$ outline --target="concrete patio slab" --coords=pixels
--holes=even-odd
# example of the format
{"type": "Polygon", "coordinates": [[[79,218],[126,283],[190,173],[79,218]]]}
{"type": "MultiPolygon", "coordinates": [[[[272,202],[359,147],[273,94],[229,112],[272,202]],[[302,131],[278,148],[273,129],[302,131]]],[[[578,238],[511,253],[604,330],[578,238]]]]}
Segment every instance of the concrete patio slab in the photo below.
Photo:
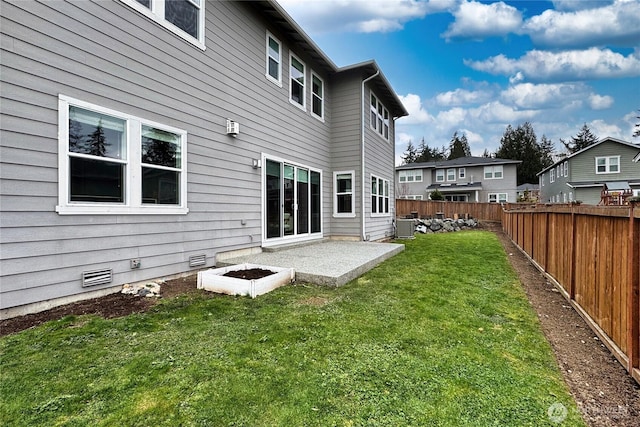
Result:
{"type": "Polygon", "coordinates": [[[260,253],[225,259],[216,263],[217,267],[246,263],[257,264],[268,266],[291,268],[295,270],[296,281],[332,286],[340,286],[358,277],[388,259],[404,250],[404,244],[364,242],[356,242],[327,240],[321,242],[300,246],[293,246],[285,249],[264,251],[260,253]]]}

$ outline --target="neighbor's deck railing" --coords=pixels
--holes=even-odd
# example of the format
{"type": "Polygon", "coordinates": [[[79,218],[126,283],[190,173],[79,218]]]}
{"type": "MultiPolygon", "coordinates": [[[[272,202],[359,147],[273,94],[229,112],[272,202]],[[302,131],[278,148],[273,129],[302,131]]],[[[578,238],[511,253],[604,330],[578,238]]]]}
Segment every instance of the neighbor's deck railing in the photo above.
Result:
{"type": "Polygon", "coordinates": [[[584,318],[636,381],[640,381],[640,206],[607,207],[585,206],[549,206],[539,205],[522,209],[512,206],[504,210],[502,217],[502,228],[520,248],[545,272],[557,283],[565,296],[584,318]]]}

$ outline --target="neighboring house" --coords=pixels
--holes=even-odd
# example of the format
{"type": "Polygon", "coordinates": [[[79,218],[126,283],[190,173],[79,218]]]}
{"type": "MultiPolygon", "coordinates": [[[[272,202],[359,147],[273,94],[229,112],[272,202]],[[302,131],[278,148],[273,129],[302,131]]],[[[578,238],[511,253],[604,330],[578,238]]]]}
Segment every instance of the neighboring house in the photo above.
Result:
{"type": "Polygon", "coordinates": [[[447,201],[480,202],[502,203],[507,202],[515,202],[517,198],[516,190],[517,186],[517,167],[521,160],[514,160],[479,157],[464,157],[451,160],[434,162],[405,164],[396,168],[396,192],[399,198],[423,200],[428,200],[431,193],[436,189],[442,193],[447,201]]]}
{"type": "Polygon", "coordinates": [[[256,252],[264,247],[331,238],[378,241],[393,235],[395,119],[408,113],[374,60],[338,69],[275,1],[192,1],[132,0],[64,2],[60,1],[2,1],[1,14],[2,137],[1,278],[0,308],[29,311],[82,298],[113,292],[119,285],[163,277],[214,265],[217,257],[256,252]]]}
{"type": "Polygon", "coordinates": [[[533,203],[538,202],[539,198],[539,184],[525,183],[517,186],[517,201],[522,202],[528,202],[533,203]]]}
{"type": "Polygon", "coordinates": [[[619,191],[626,191],[636,195],[640,193],[640,164],[636,160],[640,154],[640,145],[609,137],[601,140],[596,143],[570,155],[538,173],[540,190],[540,202],[547,203],[570,203],[578,200],[583,203],[596,205],[601,202],[601,196],[606,184],[615,183],[612,187],[619,191]]]}

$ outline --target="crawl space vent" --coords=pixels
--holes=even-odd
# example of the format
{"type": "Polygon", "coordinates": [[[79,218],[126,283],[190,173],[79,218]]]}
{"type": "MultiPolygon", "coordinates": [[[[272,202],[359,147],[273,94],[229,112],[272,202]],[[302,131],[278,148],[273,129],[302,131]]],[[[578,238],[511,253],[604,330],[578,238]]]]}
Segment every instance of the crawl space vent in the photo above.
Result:
{"type": "Polygon", "coordinates": [[[194,255],[189,257],[189,265],[190,267],[194,267],[201,266],[206,264],[206,255],[204,254],[200,254],[198,255],[194,255]]]}
{"type": "Polygon", "coordinates": [[[112,282],[112,269],[104,269],[100,270],[87,271],[82,273],[82,287],[88,287],[93,286],[110,283],[112,282]]]}

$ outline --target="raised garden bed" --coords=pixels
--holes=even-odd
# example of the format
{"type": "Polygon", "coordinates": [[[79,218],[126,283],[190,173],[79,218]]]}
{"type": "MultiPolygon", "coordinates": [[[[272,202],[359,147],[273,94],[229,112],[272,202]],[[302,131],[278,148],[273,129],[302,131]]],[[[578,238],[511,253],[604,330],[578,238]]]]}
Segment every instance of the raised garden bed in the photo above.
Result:
{"type": "Polygon", "coordinates": [[[245,263],[198,272],[197,283],[197,288],[213,292],[231,295],[245,295],[254,298],[286,284],[293,282],[295,279],[295,271],[291,268],[276,267],[245,263]]]}

